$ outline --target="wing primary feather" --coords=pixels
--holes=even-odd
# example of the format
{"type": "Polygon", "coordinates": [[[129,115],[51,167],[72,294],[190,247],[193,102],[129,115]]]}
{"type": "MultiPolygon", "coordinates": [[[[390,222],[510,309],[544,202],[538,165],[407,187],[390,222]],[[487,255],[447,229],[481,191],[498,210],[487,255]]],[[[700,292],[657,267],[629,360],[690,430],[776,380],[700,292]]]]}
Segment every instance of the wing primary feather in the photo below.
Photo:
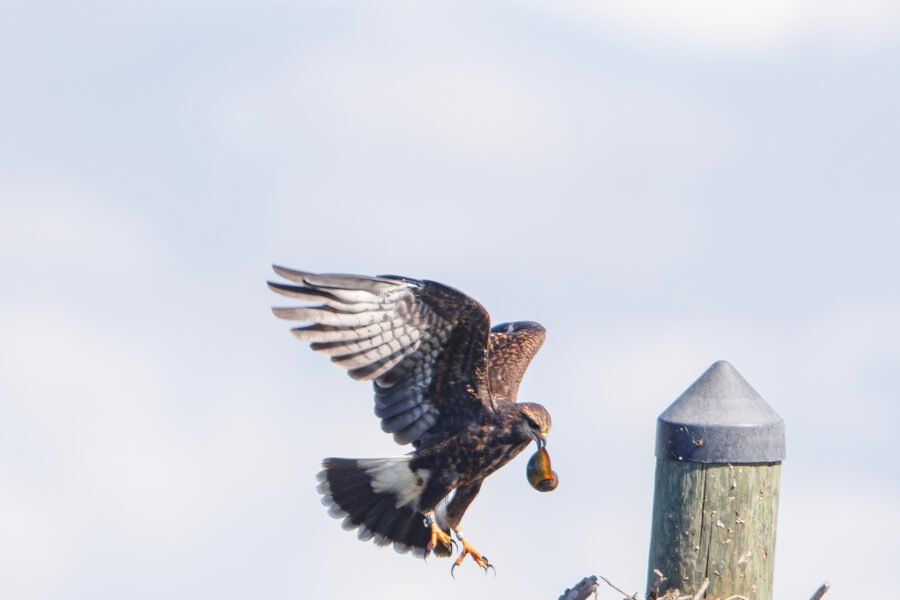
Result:
{"type": "Polygon", "coordinates": [[[331,357],[332,362],[341,367],[349,370],[366,366],[381,360],[390,355],[390,349],[383,344],[372,349],[344,355],[331,357]]]}
{"type": "Polygon", "coordinates": [[[277,282],[268,281],[267,284],[270,289],[281,295],[306,301],[315,302],[335,301],[338,299],[328,292],[318,289],[308,287],[285,284],[277,282]]]}
{"type": "Polygon", "coordinates": [[[300,271],[277,265],[273,265],[274,272],[288,280],[300,283],[304,283],[304,278],[312,273],[300,271]]]}
{"type": "Polygon", "coordinates": [[[267,282],[270,289],[284,296],[310,302],[323,303],[342,312],[358,313],[382,308],[377,297],[367,292],[360,292],[358,296],[351,297],[346,295],[342,290],[327,291],[315,288],[283,284],[275,282],[267,282]]]}
{"type": "Polygon", "coordinates": [[[408,444],[417,439],[437,422],[437,417],[431,413],[427,413],[406,428],[393,434],[394,440],[400,444],[408,444]]]}
{"type": "Polygon", "coordinates": [[[318,324],[311,326],[300,327],[292,329],[293,335],[299,339],[314,341],[327,341],[356,340],[366,338],[386,330],[385,323],[381,322],[363,327],[340,327],[318,324]],[[319,332],[328,334],[323,336],[319,332]]]}
{"type": "Polygon", "coordinates": [[[393,280],[350,275],[334,274],[304,274],[303,281],[309,285],[317,287],[367,291],[377,295],[384,291],[401,286],[404,284],[393,280]]]}
{"type": "Polygon", "coordinates": [[[360,380],[367,380],[376,379],[381,376],[395,366],[405,358],[406,353],[401,350],[390,355],[378,361],[368,365],[350,370],[349,375],[355,379],[360,380]]]}
{"type": "Polygon", "coordinates": [[[413,408],[422,403],[421,398],[412,396],[385,406],[380,406],[376,404],[374,412],[376,416],[382,419],[388,419],[413,408]]]}
{"type": "Polygon", "coordinates": [[[316,287],[333,288],[348,290],[361,290],[379,294],[383,291],[397,287],[401,287],[406,284],[418,283],[417,280],[407,279],[399,280],[391,278],[371,277],[357,275],[335,274],[320,274],[300,271],[277,265],[273,265],[273,270],[279,275],[291,281],[316,287]]]}
{"type": "Polygon", "coordinates": [[[341,328],[322,325],[318,324],[301,327],[291,329],[291,333],[298,339],[305,341],[320,342],[334,342],[359,339],[360,335],[356,330],[347,328],[341,328]]]}
{"type": "Polygon", "coordinates": [[[385,337],[382,333],[377,335],[365,338],[341,341],[313,342],[310,346],[312,350],[331,356],[338,356],[347,355],[376,347],[384,343],[385,337]]]}
{"type": "Polygon", "coordinates": [[[382,430],[386,432],[396,432],[407,428],[418,420],[428,412],[428,407],[420,405],[390,417],[382,417],[382,430]]]}
{"type": "MultiPolygon", "coordinates": [[[[359,351],[343,355],[337,355],[332,357],[332,362],[346,369],[356,369],[377,362],[381,361],[393,354],[401,355],[404,357],[410,354],[416,350],[417,344],[414,342],[406,346],[397,347],[397,345],[389,342],[359,351]]],[[[395,342],[397,340],[389,340],[395,342]]]]}
{"type": "Polygon", "coordinates": [[[380,332],[368,337],[362,336],[350,340],[314,341],[311,345],[312,350],[331,356],[343,356],[365,351],[387,344],[394,351],[411,346],[421,338],[421,332],[414,330],[397,335],[394,329],[390,332],[380,332]]]}
{"type": "Polygon", "coordinates": [[[277,317],[289,320],[306,321],[321,324],[342,327],[363,327],[388,320],[388,313],[379,310],[356,313],[344,313],[327,306],[317,307],[276,307],[271,310],[277,317]]]}
{"type": "Polygon", "coordinates": [[[326,288],[330,294],[342,301],[351,304],[370,304],[378,307],[383,298],[381,295],[365,290],[333,288],[326,288]]]}

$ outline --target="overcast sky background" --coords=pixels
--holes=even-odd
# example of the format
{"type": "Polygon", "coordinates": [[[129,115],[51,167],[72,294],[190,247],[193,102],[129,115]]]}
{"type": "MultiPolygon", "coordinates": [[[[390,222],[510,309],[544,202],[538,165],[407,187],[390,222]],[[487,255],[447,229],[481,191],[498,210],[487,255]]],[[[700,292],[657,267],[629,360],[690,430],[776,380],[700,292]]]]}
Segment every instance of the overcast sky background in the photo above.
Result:
{"type": "Polygon", "coordinates": [[[786,421],[787,435],[775,569],[776,598],[805,598],[827,578],[833,599],[881,596],[900,556],[900,402],[900,6],[895,1],[665,2],[211,2],[4,2],[0,29],[0,597],[5,599],[310,598],[552,598],[587,574],[603,574],[628,591],[643,590],[649,538],[655,417],[716,359],[728,359],[786,421]],[[470,538],[498,567],[494,578],[467,564],[451,581],[448,560],[421,561],[357,541],[320,507],[313,477],[323,456],[375,457],[402,454],[372,417],[371,392],[292,339],[268,307],[284,302],[264,288],[271,262],[317,271],[401,274],[446,282],[478,298],[497,320],[538,320],[550,333],[521,388],[520,399],[545,403],[555,418],[549,448],[562,483],[553,494],[534,493],[524,478],[527,453],[489,480],[463,523],[470,538]]]}

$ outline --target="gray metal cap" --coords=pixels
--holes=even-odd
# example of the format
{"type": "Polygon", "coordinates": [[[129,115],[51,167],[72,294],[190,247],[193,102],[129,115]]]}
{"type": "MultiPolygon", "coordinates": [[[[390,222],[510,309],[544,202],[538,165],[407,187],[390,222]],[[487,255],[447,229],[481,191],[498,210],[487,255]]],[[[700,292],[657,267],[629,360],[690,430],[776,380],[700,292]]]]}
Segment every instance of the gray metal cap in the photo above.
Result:
{"type": "Polygon", "coordinates": [[[725,361],[716,361],[677,399],[659,416],[657,424],[656,453],[657,458],[680,461],[721,464],[781,462],[785,455],[785,437],[783,421],[738,372],[731,364],[725,361]]]}

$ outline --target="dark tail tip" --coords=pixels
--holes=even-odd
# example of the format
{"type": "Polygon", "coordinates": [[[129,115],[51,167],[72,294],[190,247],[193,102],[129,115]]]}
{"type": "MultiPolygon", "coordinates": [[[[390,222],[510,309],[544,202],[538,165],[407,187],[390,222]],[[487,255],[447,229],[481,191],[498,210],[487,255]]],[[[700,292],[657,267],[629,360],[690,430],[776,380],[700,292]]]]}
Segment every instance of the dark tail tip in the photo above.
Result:
{"type": "MultiPolygon", "coordinates": [[[[317,476],[319,483],[318,490],[322,497],[322,501],[331,516],[343,519],[342,528],[349,530],[359,529],[358,538],[364,541],[372,540],[379,546],[392,545],[397,552],[404,553],[411,552],[414,556],[425,557],[427,545],[431,535],[425,524],[425,516],[410,504],[397,508],[397,495],[389,491],[376,492],[373,487],[373,473],[378,465],[387,464],[396,459],[366,459],[326,458],[323,462],[323,469],[317,476]]],[[[451,551],[442,547],[435,547],[434,554],[438,556],[449,556],[451,551]]]]}

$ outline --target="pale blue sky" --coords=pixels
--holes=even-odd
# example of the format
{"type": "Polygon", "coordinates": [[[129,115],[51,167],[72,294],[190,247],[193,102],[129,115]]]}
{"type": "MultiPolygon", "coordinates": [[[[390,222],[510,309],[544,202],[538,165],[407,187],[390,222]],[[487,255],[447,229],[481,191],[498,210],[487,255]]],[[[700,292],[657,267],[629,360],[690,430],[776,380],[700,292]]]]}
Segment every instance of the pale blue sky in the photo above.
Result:
{"type": "Polygon", "coordinates": [[[585,574],[603,574],[628,590],[642,589],[649,538],[655,417],[716,359],[728,359],[786,420],[788,442],[776,558],[776,597],[807,597],[824,578],[833,582],[832,599],[882,594],[878,574],[893,573],[900,550],[900,479],[896,465],[900,354],[900,11],[894,2],[582,2],[573,1],[424,3],[304,2],[6,3],[0,23],[0,311],[0,595],[4,598],[398,598],[427,591],[431,598],[554,597],[585,574]],[[555,419],[549,448],[562,482],[553,494],[536,494],[524,480],[525,456],[491,478],[464,521],[467,534],[497,565],[498,577],[483,577],[470,565],[450,581],[448,561],[421,562],[357,541],[320,507],[313,478],[322,456],[388,456],[405,452],[378,430],[368,386],[354,382],[290,337],[268,308],[283,301],[264,288],[272,261],[308,270],[401,274],[444,281],[478,298],[497,320],[537,319],[550,333],[522,385],[520,399],[545,403],[555,419]]]}

